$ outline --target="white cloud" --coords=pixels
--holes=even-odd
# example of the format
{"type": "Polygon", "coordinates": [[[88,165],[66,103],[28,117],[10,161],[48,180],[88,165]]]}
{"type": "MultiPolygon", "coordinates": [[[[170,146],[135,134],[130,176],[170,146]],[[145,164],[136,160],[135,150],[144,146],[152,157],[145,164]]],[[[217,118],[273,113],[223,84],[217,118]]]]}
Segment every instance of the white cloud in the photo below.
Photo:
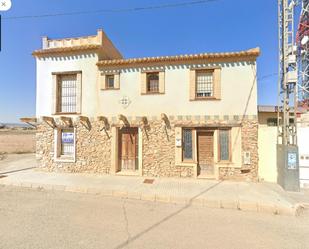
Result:
{"type": "Polygon", "coordinates": [[[0,0],[0,11],[6,11],[10,9],[12,4],[11,1],[12,0],[0,0]]]}

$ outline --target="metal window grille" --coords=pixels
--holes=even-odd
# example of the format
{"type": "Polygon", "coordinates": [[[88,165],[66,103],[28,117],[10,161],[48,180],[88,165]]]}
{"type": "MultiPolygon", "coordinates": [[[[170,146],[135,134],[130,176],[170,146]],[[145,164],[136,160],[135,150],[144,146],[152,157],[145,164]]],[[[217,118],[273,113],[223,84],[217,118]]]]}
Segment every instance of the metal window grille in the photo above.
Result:
{"type": "Polygon", "coordinates": [[[193,152],[192,147],[193,149],[192,142],[192,130],[190,129],[183,129],[183,159],[193,159],[193,152]]]}
{"type": "Polygon", "coordinates": [[[106,78],[106,87],[109,88],[114,88],[114,75],[107,75],[106,78]]]}
{"type": "Polygon", "coordinates": [[[230,144],[229,137],[229,130],[220,130],[219,132],[219,136],[220,154],[220,160],[229,160],[230,157],[229,156],[230,151],[229,144],[230,144]]]}
{"type": "Polygon", "coordinates": [[[65,129],[61,130],[61,155],[64,156],[73,156],[74,154],[74,138],[75,134],[74,133],[74,129],[65,129]]]}
{"type": "Polygon", "coordinates": [[[147,75],[147,92],[154,93],[158,93],[159,91],[159,73],[150,73],[148,74],[147,75]]]}
{"type": "Polygon", "coordinates": [[[61,75],[59,78],[59,95],[60,106],[59,104],[60,110],[58,111],[65,113],[72,113],[76,112],[77,92],[77,75],[61,75]]]}
{"type": "Polygon", "coordinates": [[[197,72],[196,77],[196,96],[199,97],[209,97],[213,96],[213,73],[211,72],[205,72],[201,71],[203,72],[197,72]]]}

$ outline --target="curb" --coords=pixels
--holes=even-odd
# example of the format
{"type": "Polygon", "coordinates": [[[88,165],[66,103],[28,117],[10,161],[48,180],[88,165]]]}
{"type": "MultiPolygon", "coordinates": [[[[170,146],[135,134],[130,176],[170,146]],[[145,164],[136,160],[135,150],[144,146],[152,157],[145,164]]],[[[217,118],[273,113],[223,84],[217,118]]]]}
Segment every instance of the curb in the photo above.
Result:
{"type": "Polygon", "coordinates": [[[263,213],[277,215],[300,216],[304,209],[309,207],[309,203],[303,204],[298,203],[291,207],[279,206],[273,204],[269,204],[254,202],[243,200],[226,200],[202,198],[197,198],[193,199],[188,197],[178,196],[159,195],[152,193],[130,192],[123,190],[102,189],[79,186],[78,187],[74,186],[57,185],[22,182],[1,182],[0,186],[11,186],[35,189],[53,191],[61,191],[77,193],[100,195],[108,197],[115,197],[125,199],[139,200],[146,201],[175,204],[204,207],[208,208],[225,209],[232,209],[242,211],[263,213]]]}

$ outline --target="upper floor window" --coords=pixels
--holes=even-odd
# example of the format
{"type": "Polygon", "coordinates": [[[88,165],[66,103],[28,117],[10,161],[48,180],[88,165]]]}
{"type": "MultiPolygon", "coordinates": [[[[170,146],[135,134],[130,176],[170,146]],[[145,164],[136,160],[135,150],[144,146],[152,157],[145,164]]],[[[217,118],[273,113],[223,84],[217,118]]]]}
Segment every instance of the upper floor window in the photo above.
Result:
{"type": "Polygon", "coordinates": [[[147,73],[147,93],[159,93],[159,73],[157,72],[153,73],[147,73]]]}
{"type": "Polygon", "coordinates": [[[141,94],[164,94],[165,90],[165,72],[163,71],[143,71],[145,72],[141,72],[141,94]]]}
{"type": "Polygon", "coordinates": [[[277,118],[268,118],[267,121],[267,125],[270,126],[277,126],[277,118]]]}
{"type": "MultiPolygon", "coordinates": [[[[278,122],[277,118],[267,118],[267,126],[277,126],[278,122]]],[[[294,119],[292,118],[290,118],[289,121],[290,124],[294,124],[294,119]]]]}
{"type": "Polygon", "coordinates": [[[106,87],[107,89],[111,89],[115,88],[115,79],[114,75],[106,75],[106,80],[105,84],[106,82],[106,87]]]}
{"type": "Polygon", "coordinates": [[[73,71],[75,72],[70,72],[52,73],[53,80],[52,89],[52,114],[62,114],[67,113],[72,114],[81,113],[81,91],[82,71],[73,71]]]}
{"type": "Polygon", "coordinates": [[[194,69],[194,68],[190,70],[190,100],[220,100],[221,98],[221,68],[216,68],[194,69]]]}
{"type": "Polygon", "coordinates": [[[58,82],[57,111],[59,113],[76,113],[77,95],[77,75],[75,74],[64,74],[58,76],[58,82]]]}
{"type": "Polygon", "coordinates": [[[198,98],[209,97],[213,97],[213,89],[214,91],[213,82],[213,71],[197,71],[196,76],[196,97],[198,98]]]}
{"type": "Polygon", "coordinates": [[[99,81],[100,89],[103,90],[119,90],[120,88],[120,72],[110,73],[100,72],[99,81]]]}

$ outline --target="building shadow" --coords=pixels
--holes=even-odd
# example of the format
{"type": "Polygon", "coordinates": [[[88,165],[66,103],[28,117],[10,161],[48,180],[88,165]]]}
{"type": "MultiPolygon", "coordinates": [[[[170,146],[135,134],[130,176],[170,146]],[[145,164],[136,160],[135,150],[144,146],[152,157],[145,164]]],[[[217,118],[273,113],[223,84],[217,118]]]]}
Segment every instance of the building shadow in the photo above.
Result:
{"type": "Polygon", "coordinates": [[[121,249],[126,247],[131,243],[135,241],[147,233],[159,226],[163,223],[167,221],[176,216],[191,206],[193,201],[194,200],[205,193],[213,189],[223,182],[224,181],[221,181],[207,188],[191,198],[187,204],[178,210],[170,214],[164,218],[157,222],[152,225],[143,231],[130,238],[126,241],[122,243],[115,247],[115,249],[121,249]]]}
{"type": "Polygon", "coordinates": [[[3,172],[0,172],[0,174],[5,174],[16,173],[17,172],[24,171],[36,168],[37,167],[30,167],[26,168],[15,170],[3,172]]]}

